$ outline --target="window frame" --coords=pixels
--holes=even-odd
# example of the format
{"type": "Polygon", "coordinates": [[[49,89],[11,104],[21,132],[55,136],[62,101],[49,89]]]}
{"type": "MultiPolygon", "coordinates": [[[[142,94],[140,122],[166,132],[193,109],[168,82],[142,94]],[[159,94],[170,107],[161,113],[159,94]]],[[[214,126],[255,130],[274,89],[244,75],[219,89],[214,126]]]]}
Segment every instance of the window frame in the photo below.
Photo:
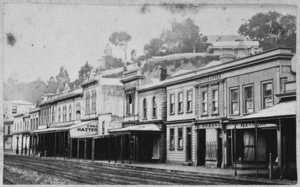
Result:
{"type": "Polygon", "coordinates": [[[246,84],[248,85],[243,85],[243,104],[242,102],[243,108],[243,113],[246,114],[250,114],[255,113],[255,106],[254,97],[255,99],[254,94],[254,84],[246,84]],[[247,112],[246,109],[247,106],[246,103],[248,100],[252,100],[252,106],[253,104],[252,108],[253,106],[252,110],[254,111],[250,112],[247,112]],[[247,99],[246,101],[246,88],[250,88],[249,87],[253,88],[251,89],[252,91],[252,97],[251,99],[247,99]]]}
{"type": "Polygon", "coordinates": [[[147,100],[145,97],[143,100],[143,119],[147,119],[147,100]]]}
{"type": "Polygon", "coordinates": [[[169,150],[175,150],[175,128],[173,127],[174,128],[170,128],[169,131],[169,150]]]}
{"type": "Polygon", "coordinates": [[[237,86],[229,88],[229,95],[228,93],[229,97],[229,115],[234,116],[240,115],[240,90],[239,86],[237,86]],[[237,102],[238,109],[238,113],[236,114],[233,113],[232,104],[233,102],[237,102]],[[237,101],[232,101],[232,92],[233,90],[237,90],[238,95],[237,97],[237,101]]]}
{"type": "Polygon", "coordinates": [[[157,103],[156,98],[154,95],[152,98],[152,118],[157,118],[157,103]]]}
{"type": "Polygon", "coordinates": [[[220,109],[219,104],[219,89],[217,88],[212,88],[211,91],[211,97],[212,95],[211,100],[211,111],[212,115],[219,114],[219,107],[220,109]],[[217,110],[214,110],[214,102],[218,103],[217,104],[217,110]],[[218,92],[217,93],[217,99],[214,98],[214,91],[218,92]]]}
{"type": "Polygon", "coordinates": [[[270,97],[272,98],[272,106],[274,106],[274,89],[273,80],[264,80],[266,81],[261,81],[261,101],[262,101],[261,105],[261,109],[265,109],[270,107],[266,107],[265,104],[265,98],[270,97]],[[264,86],[265,84],[269,84],[270,83],[272,87],[272,92],[270,96],[264,96],[264,86]]]}
{"type": "Polygon", "coordinates": [[[193,109],[192,110],[193,106],[192,108],[193,104],[193,90],[191,89],[192,90],[187,90],[187,93],[186,98],[187,96],[186,105],[186,112],[188,113],[192,113],[193,109]],[[191,94],[190,97],[191,97],[189,101],[189,92],[191,94]]]}
{"type": "Polygon", "coordinates": [[[171,94],[170,95],[170,99],[169,97],[170,101],[170,106],[169,104],[170,110],[169,108],[170,115],[174,115],[175,113],[175,94],[173,93],[171,94]],[[173,103],[172,100],[172,96],[173,98],[173,103]]]}
{"type": "Polygon", "coordinates": [[[178,127],[177,130],[177,150],[183,150],[183,127],[178,127]],[[179,132],[181,131],[181,137],[179,133],[179,132]],[[180,139],[181,141],[181,147],[180,144],[180,139]]]}
{"type": "Polygon", "coordinates": [[[201,95],[201,115],[204,116],[208,115],[208,89],[206,88],[207,89],[203,89],[200,91],[201,95]],[[206,101],[204,101],[204,97],[203,97],[204,95],[202,94],[206,93],[206,101]],[[204,104],[206,104],[206,110],[204,113],[204,106],[203,108],[204,104]]]}
{"type": "Polygon", "coordinates": [[[184,112],[183,107],[183,101],[184,97],[183,92],[179,92],[178,95],[178,99],[177,106],[178,104],[177,113],[179,114],[183,114],[183,110],[184,112]],[[181,102],[180,100],[181,97],[181,102]]]}

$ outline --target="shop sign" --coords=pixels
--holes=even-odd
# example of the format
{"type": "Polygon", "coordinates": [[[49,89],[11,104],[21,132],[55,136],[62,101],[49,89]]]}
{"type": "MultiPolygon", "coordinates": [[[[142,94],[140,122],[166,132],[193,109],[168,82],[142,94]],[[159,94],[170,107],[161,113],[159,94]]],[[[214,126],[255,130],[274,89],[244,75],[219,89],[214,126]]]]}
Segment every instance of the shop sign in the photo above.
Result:
{"type": "MultiPolygon", "coordinates": [[[[254,128],[255,128],[255,123],[238,123],[237,125],[236,123],[236,128],[239,129],[254,128]]],[[[276,127],[276,124],[271,124],[261,123],[257,123],[257,127],[260,128],[272,127],[276,127]]],[[[230,124],[228,125],[227,125],[226,129],[234,129],[235,127],[235,125],[234,124],[230,124]]]]}
{"type": "Polygon", "coordinates": [[[74,128],[70,130],[70,136],[73,137],[79,137],[84,136],[97,135],[98,133],[98,128],[97,123],[92,123],[88,124],[74,128]]]}
{"type": "Polygon", "coordinates": [[[219,123],[209,123],[205,124],[199,124],[197,125],[198,129],[214,128],[222,128],[222,125],[219,123]]]}
{"type": "Polygon", "coordinates": [[[201,83],[213,81],[221,79],[223,77],[220,75],[215,75],[213,76],[202,78],[199,80],[199,83],[201,83]]]}

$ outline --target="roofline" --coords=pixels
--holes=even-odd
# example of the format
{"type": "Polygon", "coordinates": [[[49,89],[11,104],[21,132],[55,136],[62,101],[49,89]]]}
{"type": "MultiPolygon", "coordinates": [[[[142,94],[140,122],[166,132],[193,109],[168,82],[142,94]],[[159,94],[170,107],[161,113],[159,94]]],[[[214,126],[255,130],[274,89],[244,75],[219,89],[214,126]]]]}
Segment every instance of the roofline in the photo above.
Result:
{"type": "Polygon", "coordinates": [[[47,104],[49,104],[58,102],[62,100],[67,100],[78,96],[82,96],[84,94],[80,93],[77,93],[68,97],[58,98],[54,99],[51,101],[39,104],[39,106],[49,105],[47,104]]]}
{"type": "Polygon", "coordinates": [[[137,92],[143,92],[152,90],[157,89],[165,88],[165,85],[162,84],[160,85],[151,86],[147,88],[142,88],[137,90],[137,92]]]}
{"type": "Polygon", "coordinates": [[[143,75],[134,75],[134,76],[121,79],[120,82],[124,84],[125,83],[131,81],[135,79],[142,79],[146,77],[143,75]]]}

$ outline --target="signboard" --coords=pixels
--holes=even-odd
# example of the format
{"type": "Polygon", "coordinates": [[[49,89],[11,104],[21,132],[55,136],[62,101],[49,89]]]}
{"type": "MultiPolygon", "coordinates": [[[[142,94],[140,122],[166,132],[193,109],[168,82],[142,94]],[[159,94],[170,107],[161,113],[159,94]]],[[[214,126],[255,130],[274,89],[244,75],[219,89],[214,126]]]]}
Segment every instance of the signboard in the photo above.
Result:
{"type": "Polygon", "coordinates": [[[222,128],[222,125],[219,123],[209,123],[205,124],[197,124],[197,129],[201,129],[214,128],[222,128]]]}
{"type": "Polygon", "coordinates": [[[70,129],[70,136],[73,137],[77,137],[88,136],[97,135],[98,133],[98,126],[97,122],[99,121],[95,121],[93,122],[89,122],[91,123],[84,124],[81,126],[76,127],[72,129],[70,129]]]}
{"type": "MultiPolygon", "coordinates": [[[[239,129],[255,128],[255,123],[238,123],[237,125],[236,123],[236,128],[239,129]]],[[[276,124],[271,124],[261,123],[257,123],[257,127],[260,128],[272,127],[276,127],[276,124]]],[[[230,124],[226,126],[226,129],[233,129],[235,128],[234,124],[230,124]]]]}
{"type": "Polygon", "coordinates": [[[200,79],[198,83],[201,83],[213,81],[222,79],[222,76],[220,75],[216,75],[212,76],[203,78],[200,79]]]}

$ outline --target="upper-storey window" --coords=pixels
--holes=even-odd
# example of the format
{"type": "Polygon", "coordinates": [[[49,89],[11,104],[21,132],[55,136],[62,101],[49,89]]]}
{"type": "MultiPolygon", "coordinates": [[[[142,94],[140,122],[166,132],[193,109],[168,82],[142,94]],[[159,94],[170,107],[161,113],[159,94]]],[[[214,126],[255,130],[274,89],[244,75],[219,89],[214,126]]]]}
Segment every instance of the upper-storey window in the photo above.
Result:
{"type": "Polygon", "coordinates": [[[17,113],[17,107],[18,106],[14,105],[12,107],[12,113],[15,114],[17,113]]]}
{"type": "Polygon", "coordinates": [[[55,107],[53,105],[52,110],[52,122],[55,122],[55,107]]]}
{"type": "Polygon", "coordinates": [[[182,113],[183,111],[183,93],[181,92],[179,93],[178,94],[178,113],[182,113]]]}
{"type": "Polygon", "coordinates": [[[91,100],[92,104],[91,109],[91,114],[96,114],[96,94],[95,90],[92,91],[91,100]]]}
{"type": "Polygon", "coordinates": [[[201,93],[202,97],[202,114],[205,114],[203,115],[207,114],[208,110],[207,99],[207,91],[202,91],[202,95],[201,93]]]}
{"type": "Polygon", "coordinates": [[[156,97],[153,97],[152,100],[152,108],[153,106],[152,111],[152,117],[155,118],[157,117],[157,108],[156,97]]]}
{"type": "Polygon", "coordinates": [[[251,85],[249,86],[245,86],[244,89],[244,111],[246,114],[251,113],[255,112],[254,111],[253,102],[253,86],[251,85]]]}
{"type": "Polygon", "coordinates": [[[103,121],[102,124],[102,134],[105,134],[105,121],[103,121]]]}
{"type": "Polygon", "coordinates": [[[59,106],[58,111],[58,122],[62,121],[61,120],[61,108],[59,106]]]}
{"type": "Polygon", "coordinates": [[[143,118],[146,119],[147,117],[147,101],[145,97],[143,100],[143,118]]]}
{"type": "Polygon", "coordinates": [[[90,95],[88,91],[86,94],[86,98],[85,99],[86,103],[84,104],[86,104],[85,107],[85,114],[88,115],[90,114],[90,95]]]}
{"type": "Polygon", "coordinates": [[[76,119],[79,120],[80,118],[81,112],[81,108],[80,103],[79,101],[76,105],[76,119]]]}
{"type": "Polygon", "coordinates": [[[132,116],[134,113],[134,98],[135,94],[132,92],[128,93],[126,95],[126,116],[132,116]]]}
{"type": "Polygon", "coordinates": [[[67,118],[67,108],[65,104],[63,107],[63,122],[65,122],[67,118]]]}
{"type": "Polygon", "coordinates": [[[37,117],[36,119],[36,130],[38,127],[39,123],[39,119],[37,117]]]}
{"type": "Polygon", "coordinates": [[[170,96],[170,114],[174,114],[175,112],[175,96],[176,95],[172,94],[170,96]]]}
{"type": "Polygon", "coordinates": [[[218,113],[218,96],[219,98],[218,94],[218,90],[216,89],[215,89],[213,90],[212,91],[212,113],[218,113]]]}
{"type": "Polygon", "coordinates": [[[267,108],[273,106],[273,93],[272,82],[270,81],[266,82],[263,82],[262,85],[262,90],[263,88],[262,92],[263,96],[262,94],[263,100],[263,108],[267,108]]]}
{"type": "Polygon", "coordinates": [[[8,130],[7,128],[7,134],[10,135],[10,125],[7,126],[8,130]]]}
{"type": "Polygon", "coordinates": [[[69,108],[69,121],[73,120],[72,119],[72,107],[70,103],[69,108]]]}
{"type": "Polygon", "coordinates": [[[187,112],[191,112],[192,110],[192,91],[187,91],[187,110],[186,108],[187,112]]]}
{"type": "Polygon", "coordinates": [[[230,114],[238,115],[239,113],[239,92],[238,88],[232,88],[230,91],[230,114]]]}

